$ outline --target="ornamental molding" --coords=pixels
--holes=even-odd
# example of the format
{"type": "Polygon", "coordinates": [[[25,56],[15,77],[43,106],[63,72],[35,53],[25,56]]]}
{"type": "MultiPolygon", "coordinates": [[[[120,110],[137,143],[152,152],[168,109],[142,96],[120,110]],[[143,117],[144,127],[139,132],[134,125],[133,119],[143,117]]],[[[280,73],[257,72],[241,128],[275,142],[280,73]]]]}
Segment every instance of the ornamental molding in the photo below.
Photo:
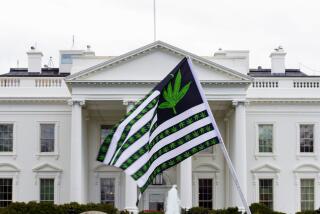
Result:
{"type": "MultiPolygon", "coordinates": [[[[159,83],[160,81],[151,80],[149,81],[141,81],[137,80],[131,81],[121,81],[95,80],[75,80],[71,82],[65,81],[70,85],[74,85],[78,86],[87,85],[93,85],[98,87],[102,87],[108,85],[118,85],[122,86],[123,85],[127,85],[131,86],[135,85],[139,86],[144,85],[148,85],[153,86],[159,83]]],[[[235,81],[229,80],[214,80],[212,81],[200,81],[202,86],[212,86],[217,85],[221,86],[226,85],[240,85],[249,86],[251,83],[251,81],[245,81],[233,80],[235,81]]]]}
{"type": "Polygon", "coordinates": [[[54,172],[58,173],[56,172],[61,173],[62,171],[63,170],[59,168],[48,163],[43,163],[45,164],[41,164],[41,165],[36,167],[31,170],[34,172],[40,173],[43,172],[54,172]]]}
{"type": "Polygon", "coordinates": [[[0,98],[0,103],[52,103],[61,104],[65,104],[70,97],[57,98],[53,98],[47,97],[49,98],[34,97],[30,98],[24,97],[14,97],[10,98],[0,98]]]}
{"type": "Polygon", "coordinates": [[[9,163],[0,163],[0,172],[20,172],[20,169],[14,165],[9,163]]]}
{"type": "Polygon", "coordinates": [[[201,57],[173,46],[161,41],[156,41],[152,43],[114,58],[111,59],[99,64],[84,70],[71,75],[65,78],[66,82],[69,83],[76,81],[80,78],[86,77],[94,73],[99,72],[107,68],[121,64],[129,60],[133,60],[135,58],[139,56],[148,54],[157,49],[163,50],[172,53],[181,57],[186,57],[186,56],[190,57],[193,62],[204,66],[219,72],[222,72],[232,77],[236,77],[244,82],[248,82],[251,83],[252,79],[250,76],[240,73],[232,69],[223,66],[201,57]]]}
{"type": "Polygon", "coordinates": [[[85,106],[85,102],[86,104],[85,100],[81,99],[82,100],[73,99],[71,99],[67,101],[67,104],[70,106],[79,105],[80,107],[85,106]]]}
{"type": "Polygon", "coordinates": [[[250,98],[247,100],[251,103],[256,104],[262,104],[266,103],[271,104],[298,104],[302,103],[319,104],[320,102],[320,98],[316,98],[312,99],[308,98],[273,98],[267,99],[261,98],[254,99],[250,98]]]}

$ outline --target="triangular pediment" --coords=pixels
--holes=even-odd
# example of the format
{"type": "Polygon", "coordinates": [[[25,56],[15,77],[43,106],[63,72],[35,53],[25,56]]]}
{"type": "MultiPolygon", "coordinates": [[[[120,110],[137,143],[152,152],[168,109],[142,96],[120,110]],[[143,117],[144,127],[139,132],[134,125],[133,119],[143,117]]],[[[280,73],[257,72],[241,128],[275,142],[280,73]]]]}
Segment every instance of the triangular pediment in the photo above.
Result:
{"type": "Polygon", "coordinates": [[[193,170],[196,172],[218,172],[220,171],[219,167],[214,164],[211,164],[207,163],[209,164],[202,164],[198,166],[195,166],[197,167],[193,170]]]}
{"type": "Polygon", "coordinates": [[[34,168],[33,169],[34,172],[61,172],[63,171],[59,168],[50,164],[46,163],[44,164],[43,164],[34,168]]]}
{"type": "Polygon", "coordinates": [[[15,166],[9,163],[0,163],[0,172],[19,172],[20,170],[15,166]]]}
{"type": "Polygon", "coordinates": [[[186,56],[190,57],[193,63],[194,67],[198,74],[200,81],[207,82],[250,82],[251,78],[248,76],[198,56],[160,41],[158,41],[120,56],[116,57],[94,66],[71,75],[66,78],[66,82],[157,82],[161,80],[186,56]]]}
{"type": "Polygon", "coordinates": [[[250,171],[253,173],[279,173],[280,171],[280,169],[274,166],[267,164],[260,166],[255,168],[250,171]]]}

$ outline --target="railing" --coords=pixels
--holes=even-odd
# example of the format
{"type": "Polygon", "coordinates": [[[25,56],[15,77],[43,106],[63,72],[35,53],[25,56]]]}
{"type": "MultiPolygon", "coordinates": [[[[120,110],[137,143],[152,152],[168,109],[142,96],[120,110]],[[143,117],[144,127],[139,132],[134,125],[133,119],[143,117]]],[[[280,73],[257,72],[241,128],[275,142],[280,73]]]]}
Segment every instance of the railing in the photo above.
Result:
{"type": "Polygon", "coordinates": [[[252,84],[252,87],[255,88],[278,88],[279,86],[279,81],[277,80],[254,80],[252,84]]]}
{"type": "Polygon", "coordinates": [[[48,79],[50,78],[46,79],[35,79],[35,87],[41,88],[56,87],[61,87],[62,85],[62,81],[61,79],[53,78],[48,79]]]}
{"type": "Polygon", "coordinates": [[[0,82],[0,87],[8,88],[9,87],[20,87],[20,79],[14,78],[4,78],[2,79],[1,77],[0,82]]]}
{"type": "Polygon", "coordinates": [[[303,81],[299,80],[297,81],[293,81],[293,87],[296,88],[320,88],[320,81],[314,81],[308,80],[310,81],[303,81]]]}

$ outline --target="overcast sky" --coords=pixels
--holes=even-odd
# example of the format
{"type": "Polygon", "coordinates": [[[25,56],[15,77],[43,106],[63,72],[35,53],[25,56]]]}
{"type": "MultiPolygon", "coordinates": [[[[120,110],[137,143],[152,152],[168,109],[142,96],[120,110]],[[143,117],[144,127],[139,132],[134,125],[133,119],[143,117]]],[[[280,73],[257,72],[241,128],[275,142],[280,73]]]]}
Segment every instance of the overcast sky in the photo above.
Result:
{"type": "MultiPolygon", "coordinates": [[[[301,63],[311,69],[303,68],[306,72],[313,73],[312,69],[320,71],[320,0],[157,0],[157,39],[199,55],[212,55],[218,48],[227,49],[241,49],[250,50],[250,67],[254,68],[260,65],[264,67],[270,67],[269,53],[276,47],[282,45],[288,54],[286,60],[287,68],[299,68],[301,63]]],[[[90,44],[97,55],[118,55],[147,44],[153,42],[153,0],[1,0],[0,11],[0,74],[8,71],[10,67],[15,67],[18,59],[22,68],[27,66],[27,57],[25,53],[29,47],[35,44],[44,54],[43,63],[47,64],[49,57],[53,56],[55,65],[58,65],[58,50],[63,49],[70,49],[72,42],[72,35],[75,35],[75,43],[78,48],[84,49],[86,45],[90,44]]]]}

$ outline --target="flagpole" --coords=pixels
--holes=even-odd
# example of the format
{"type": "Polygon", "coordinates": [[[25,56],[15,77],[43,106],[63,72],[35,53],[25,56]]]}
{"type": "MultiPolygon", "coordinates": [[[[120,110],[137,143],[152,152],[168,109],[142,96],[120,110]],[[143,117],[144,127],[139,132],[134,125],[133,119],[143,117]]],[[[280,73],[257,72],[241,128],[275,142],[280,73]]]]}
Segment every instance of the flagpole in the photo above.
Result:
{"type": "Polygon", "coordinates": [[[153,10],[154,14],[153,13],[154,16],[154,43],[156,40],[156,0],[154,0],[153,2],[154,12],[153,10]]]}
{"type": "MultiPolygon", "coordinates": [[[[251,214],[251,212],[246,199],[240,185],[238,176],[234,168],[231,160],[226,149],[225,145],[219,130],[217,128],[216,132],[217,131],[220,142],[219,144],[226,161],[228,166],[234,182],[237,188],[239,195],[247,213],[247,214],[251,214]]],[[[194,71],[192,62],[189,56],[187,56],[188,62],[196,83],[200,92],[200,94],[203,100],[207,107],[207,109],[210,109],[210,107],[204,93],[197,75],[194,71]]],[[[207,111],[215,127],[217,127],[216,122],[211,111],[207,111]]]]}

